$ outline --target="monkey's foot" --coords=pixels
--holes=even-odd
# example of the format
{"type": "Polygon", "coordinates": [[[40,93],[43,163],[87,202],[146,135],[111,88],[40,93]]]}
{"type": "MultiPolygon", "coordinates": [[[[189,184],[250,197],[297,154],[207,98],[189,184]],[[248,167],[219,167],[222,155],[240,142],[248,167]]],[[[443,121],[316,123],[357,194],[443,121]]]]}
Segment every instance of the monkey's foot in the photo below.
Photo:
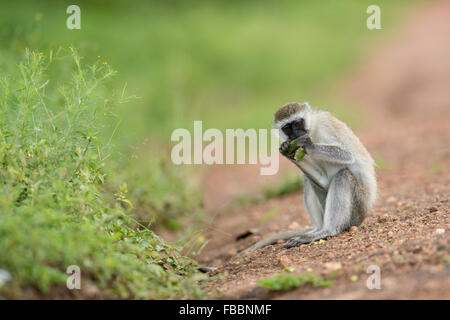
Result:
{"type": "Polygon", "coordinates": [[[319,240],[315,237],[313,237],[309,235],[302,235],[291,238],[284,244],[285,249],[286,248],[290,248],[299,246],[302,244],[307,244],[311,242],[312,241],[319,240]]]}
{"type": "Polygon", "coordinates": [[[302,244],[306,243],[302,238],[301,236],[297,236],[299,237],[295,237],[288,240],[284,245],[285,248],[289,248],[296,247],[302,244]]]}

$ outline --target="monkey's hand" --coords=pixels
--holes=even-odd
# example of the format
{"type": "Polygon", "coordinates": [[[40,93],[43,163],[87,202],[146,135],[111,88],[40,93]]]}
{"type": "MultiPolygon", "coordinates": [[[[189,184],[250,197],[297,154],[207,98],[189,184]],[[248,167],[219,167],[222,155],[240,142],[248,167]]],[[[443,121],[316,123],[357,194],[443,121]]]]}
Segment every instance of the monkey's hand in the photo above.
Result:
{"type": "Polygon", "coordinates": [[[314,145],[312,141],[308,135],[304,135],[296,139],[297,141],[297,146],[305,149],[306,150],[311,149],[315,146],[314,145]]]}
{"type": "Polygon", "coordinates": [[[292,146],[292,141],[286,141],[282,143],[279,149],[279,152],[286,157],[291,158],[292,158],[291,155],[292,157],[294,153],[297,148],[294,144],[294,146],[292,146]]]}
{"type": "Polygon", "coordinates": [[[306,146],[310,147],[314,145],[313,144],[311,140],[308,136],[302,136],[302,137],[287,141],[283,142],[279,149],[282,154],[289,159],[297,161],[302,161],[306,153],[306,146]]]}

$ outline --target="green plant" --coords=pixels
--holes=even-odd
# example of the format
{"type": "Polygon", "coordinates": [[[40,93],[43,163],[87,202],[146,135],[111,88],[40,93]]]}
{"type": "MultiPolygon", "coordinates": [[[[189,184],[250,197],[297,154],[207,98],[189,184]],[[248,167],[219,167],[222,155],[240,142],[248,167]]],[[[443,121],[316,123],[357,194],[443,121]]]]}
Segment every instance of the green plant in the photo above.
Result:
{"type": "Polygon", "coordinates": [[[52,296],[52,287],[64,286],[67,278],[66,269],[69,265],[78,265],[81,269],[84,283],[91,283],[106,297],[135,298],[172,298],[186,295],[201,296],[200,290],[189,279],[194,273],[195,262],[179,253],[179,249],[167,243],[132,217],[127,185],[123,184],[116,192],[114,198],[106,196],[102,188],[112,170],[109,163],[110,145],[103,143],[108,126],[114,126],[116,118],[113,111],[114,99],[106,82],[116,73],[109,65],[99,61],[89,66],[85,66],[74,48],[64,55],[64,50],[49,53],[48,57],[42,53],[26,50],[16,69],[11,68],[9,73],[0,72],[0,266],[12,274],[13,284],[0,292],[8,296],[20,297],[24,288],[31,288],[40,294],[52,296]],[[51,67],[59,77],[48,78],[46,72],[52,72],[51,67]],[[58,72],[62,66],[69,66],[70,73],[58,72]]]}

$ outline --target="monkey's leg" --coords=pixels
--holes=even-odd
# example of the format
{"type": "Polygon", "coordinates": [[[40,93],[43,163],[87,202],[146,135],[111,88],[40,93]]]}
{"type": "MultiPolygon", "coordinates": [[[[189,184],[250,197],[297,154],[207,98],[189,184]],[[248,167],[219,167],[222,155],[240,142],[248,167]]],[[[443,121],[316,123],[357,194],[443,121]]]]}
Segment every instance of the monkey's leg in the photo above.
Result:
{"type": "Polygon", "coordinates": [[[324,220],[323,227],[319,230],[291,238],[285,245],[286,248],[294,247],[299,245],[331,236],[337,235],[350,227],[356,220],[358,225],[362,220],[359,216],[364,214],[360,209],[359,201],[362,194],[361,187],[354,174],[346,168],[341,170],[332,178],[326,198],[324,220]]]}

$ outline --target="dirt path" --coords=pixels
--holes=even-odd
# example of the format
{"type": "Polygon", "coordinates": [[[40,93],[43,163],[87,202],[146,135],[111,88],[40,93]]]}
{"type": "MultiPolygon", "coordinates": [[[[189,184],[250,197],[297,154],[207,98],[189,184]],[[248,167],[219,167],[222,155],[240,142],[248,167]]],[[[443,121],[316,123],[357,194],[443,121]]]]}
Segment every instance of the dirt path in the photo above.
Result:
{"type": "MultiPolygon", "coordinates": [[[[379,199],[372,215],[356,230],[326,240],[323,244],[303,245],[298,248],[284,249],[281,244],[264,248],[242,258],[230,261],[230,257],[254,242],[273,233],[310,224],[303,208],[301,194],[294,194],[262,203],[227,210],[225,204],[238,194],[252,192],[265,183],[272,183],[274,178],[266,180],[258,175],[257,167],[215,167],[205,181],[206,205],[214,215],[214,225],[222,232],[214,231],[207,235],[211,240],[202,253],[200,260],[204,264],[218,267],[217,273],[222,277],[205,285],[205,289],[217,297],[242,299],[249,298],[271,298],[294,299],[327,298],[337,299],[356,298],[441,298],[450,299],[450,214],[450,19],[450,1],[434,1],[417,8],[399,31],[372,54],[353,76],[339,87],[339,92],[363,108],[360,112],[368,114],[369,122],[357,134],[381,165],[377,173],[379,188],[379,199]],[[271,293],[255,285],[259,278],[283,271],[284,267],[295,267],[295,273],[302,274],[309,268],[318,274],[335,273],[334,286],[330,288],[303,287],[287,292],[271,293]],[[366,288],[367,267],[374,264],[380,266],[382,290],[370,290],[366,288]],[[236,237],[250,228],[256,228],[259,232],[237,242],[236,237]],[[226,194],[218,195],[210,187],[218,184],[223,185],[226,194]],[[260,221],[271,210],[277,213],[265,222],[260,221]]],[[[292,170],[289,163],[283,162],[283,170],[292,170]]]]}

